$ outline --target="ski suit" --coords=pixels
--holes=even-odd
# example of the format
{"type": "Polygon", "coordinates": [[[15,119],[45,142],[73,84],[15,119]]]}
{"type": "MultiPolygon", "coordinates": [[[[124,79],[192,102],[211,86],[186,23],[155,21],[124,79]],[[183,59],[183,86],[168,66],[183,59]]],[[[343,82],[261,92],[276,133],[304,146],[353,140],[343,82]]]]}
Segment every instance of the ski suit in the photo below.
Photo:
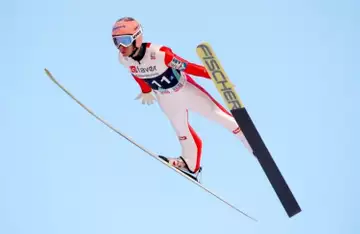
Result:
{"type": "Polygon", "coordinates": [[[188,110],[196,112],[209,119],[218,123],[236,135],[251,153],[251,149],[232,115],[223,107],[203,88],[192,79],[190,75],[198,76],[210,79],[209,75],[204,67],[185,60],[177,55],[168,47],[147,42],[149,43],[143,43],[144,54],[142,58],[138,61],[130,57],[124,57],[119,51],[119,57],[120,63],[126,67],[140,87],[142,93],[154,93],[160,107],[171,123],[176,133],[182,148],[182,157],[191,171],[196,172],[200,167],[202,147],[202,141],[188,122],[188,110]]]}

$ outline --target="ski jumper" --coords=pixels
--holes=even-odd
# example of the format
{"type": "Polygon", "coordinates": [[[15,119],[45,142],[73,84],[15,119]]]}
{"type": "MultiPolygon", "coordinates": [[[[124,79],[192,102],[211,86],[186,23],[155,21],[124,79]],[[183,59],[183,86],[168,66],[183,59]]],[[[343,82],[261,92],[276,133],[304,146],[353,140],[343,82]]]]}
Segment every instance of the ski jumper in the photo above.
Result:
{"type": "Polygon", "coordinates": [[[236,122],[232,115],[223,107],[203,88],[192,79],[190,75],[211,79],[205,68],[185,60],[174,53],[169,47],[147,43],[143,43],[144,55],[139,62],[130,57],[125,57],[119,52],[119,57],[120,63],[126,67],[140,87],[143,93],[154,93],[161,109],[169,119],[176,133],[182,148],[182,157],[191,171],[196,172],[200,167],[202,147],[202,141],[195,131],[188,122],[188,111],[190,110],[198,113],[205,117],[218,123],[236,135],[250,152],[252,151],[236,122]]]}

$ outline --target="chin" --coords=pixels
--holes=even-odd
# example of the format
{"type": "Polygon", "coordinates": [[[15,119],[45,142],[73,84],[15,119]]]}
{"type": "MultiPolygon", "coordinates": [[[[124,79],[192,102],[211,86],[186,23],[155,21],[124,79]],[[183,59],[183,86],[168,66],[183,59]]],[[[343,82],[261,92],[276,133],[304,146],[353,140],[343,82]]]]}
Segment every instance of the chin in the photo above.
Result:
{"type": "Polygon", "coordinates": [[[131,54],[126,52],[125,52],[121,52],[122,55],[126,57],[127,57],[131,54]]]}

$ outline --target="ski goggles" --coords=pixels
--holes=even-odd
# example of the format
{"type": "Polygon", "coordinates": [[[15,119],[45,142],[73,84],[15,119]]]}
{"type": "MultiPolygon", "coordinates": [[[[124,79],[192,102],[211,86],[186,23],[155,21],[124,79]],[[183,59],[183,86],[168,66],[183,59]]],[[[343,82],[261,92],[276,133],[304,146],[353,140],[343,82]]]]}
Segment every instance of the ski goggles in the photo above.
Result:
{"type": "Polygon", "coordinates": [[[121,45],[125,47],[129,47],[138,36],[142,33],[142,29],[140,27],[139,29],[135,34],[131,35],[127,35],[113,36],[113,41],[115,45],[117,48],[121,45]]]}

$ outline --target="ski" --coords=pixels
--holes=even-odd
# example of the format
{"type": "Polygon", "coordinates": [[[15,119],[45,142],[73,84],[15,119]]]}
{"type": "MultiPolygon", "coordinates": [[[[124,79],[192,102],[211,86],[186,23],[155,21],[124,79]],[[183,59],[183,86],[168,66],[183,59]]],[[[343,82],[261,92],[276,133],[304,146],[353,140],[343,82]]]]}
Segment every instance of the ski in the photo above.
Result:
{"type": "Polygon", "coordinates": [[[130,142],[146,153],[165,165],[172,169],[180,175],[192,182],[208,193],[212,195],[216,198],[236,211],[242,214],[252,220],[257,222],[257,220],[230,203],[200,183],[196,177],[178,169],[167,163],[163,156],[154,153],[150,151],[134,141],[134,140],[114,127],[106,121],[97,115],[91,110],[82,103],[73,95],[66,89],[57,81],[49,70],[45,68],[45,72],[48,77],[59,87],[75,101],[89,113],[109,128],[130,142]]]}
{"type": "Polygon", "coordinates": [[[208,42],[203,42],[196,47],[196,51],[203,64],[211,77],[218,91],[222,97],[228,108],[231,112],[239,126],[242,130],[255,155],[277,195],[289,217],[291,217],[301,212],[301,208],[295,198],[286,182],[256,128],[246,109],[235,90],[233,85],[224,70],[219,60],[211,46],[208,42]]]}

